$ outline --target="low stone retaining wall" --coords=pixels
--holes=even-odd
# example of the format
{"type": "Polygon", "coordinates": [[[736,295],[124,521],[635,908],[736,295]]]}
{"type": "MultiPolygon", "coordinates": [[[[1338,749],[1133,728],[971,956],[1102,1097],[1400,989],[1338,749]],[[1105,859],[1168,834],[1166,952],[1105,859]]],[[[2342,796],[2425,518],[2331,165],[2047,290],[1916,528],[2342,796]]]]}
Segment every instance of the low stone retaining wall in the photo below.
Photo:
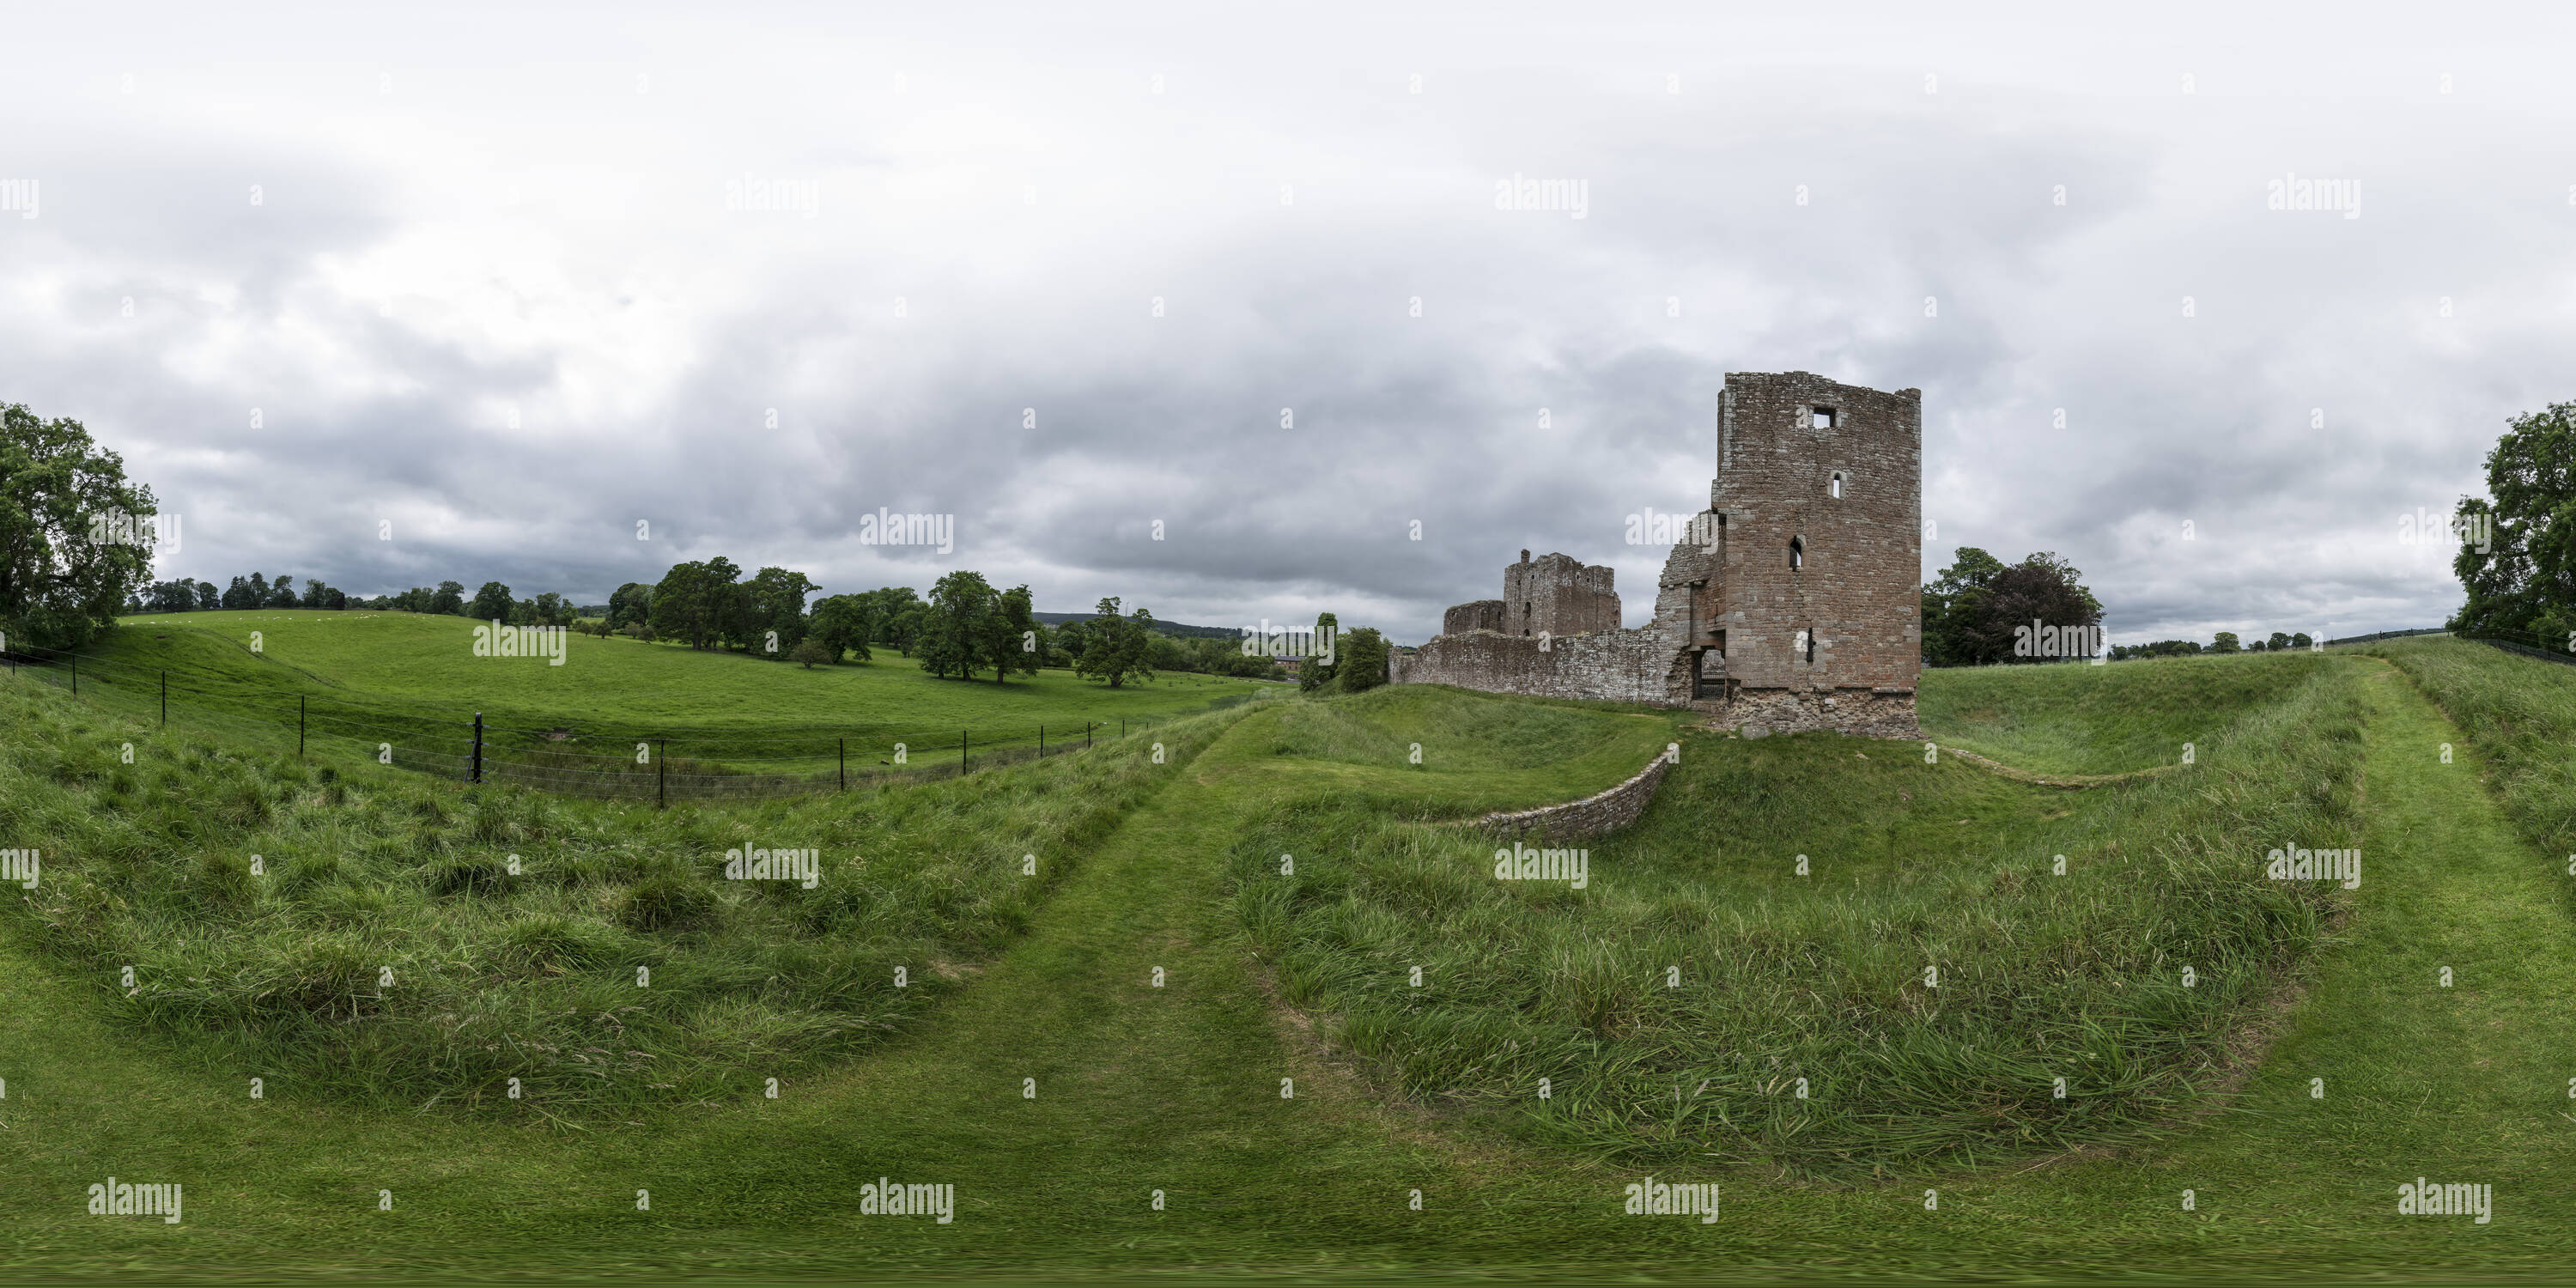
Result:
{"type": "Polygon", "coordinates": [[[1553,839],[1578,839],[1602,835],[1626,826],[1640,816],[1678,755],[1677,744],[1668,744],[1667,750],[1636,775],[1621,784],[1576,801],[1522,811],[1491,813],[1475,821],[1474,826],[1497,837],[1517,837],[1536,830],[1553,839]]]}

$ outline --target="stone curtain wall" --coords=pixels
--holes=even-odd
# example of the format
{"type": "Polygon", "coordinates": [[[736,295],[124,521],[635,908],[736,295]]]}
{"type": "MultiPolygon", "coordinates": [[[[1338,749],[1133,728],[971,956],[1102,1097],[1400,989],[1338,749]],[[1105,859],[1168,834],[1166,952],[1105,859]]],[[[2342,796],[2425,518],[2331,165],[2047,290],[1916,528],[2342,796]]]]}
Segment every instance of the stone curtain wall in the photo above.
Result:
{"type": "Polygon", "coordinates": [[[1669,753],[1658,755],[1646,768],[1619,785],[1574,802],[1516,812],[1488,814],[1475,822],[1479,829],[1500,838],[1513,838],[1536,832],[1551,840],[1581,839],[1605,834],[1633,823],[1647,807],[1672,763],[1669,753]]]}
{"type": "Polygon", "coordinates": [[[1390,657],[1390,682],[1448,684],[1481,691],[1565,698],[1616,700],[1678,706],[1671,693],[1674,658],[1660,635],[1650,629],[1600,632],[1550,640],[1544,652],[1538,638],[1480,632],[1434,637],[1413,654],[1390,657]]]}

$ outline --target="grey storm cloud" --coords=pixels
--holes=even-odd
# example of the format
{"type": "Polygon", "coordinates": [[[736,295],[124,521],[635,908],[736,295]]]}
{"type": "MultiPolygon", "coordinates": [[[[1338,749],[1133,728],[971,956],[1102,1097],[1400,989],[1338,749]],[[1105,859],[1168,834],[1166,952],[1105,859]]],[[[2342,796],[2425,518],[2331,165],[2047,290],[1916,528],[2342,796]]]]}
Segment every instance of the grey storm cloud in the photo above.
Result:
{"type": "Polygon", "coordinates": [[[2553,151],[2571,105],[2543,60],[2504,46],[2393,55],[2391,31],[2232,16],[2227,47],[2173,30],[2072,55],[1999,13],[1937,22],[1895,7],[1857,10],[1832,31],[1790,14],[1724,23],[1681,7],[1576,23],[1561,10],[1408,11],[1360,41],[1342,13],[1232,20],[1147,5],[1074,19],[1032,7],[877,16],[794,8],[718,20],[648,5],[544,14],[493,40],[504,11],[467,7],[449,27],[354,16],[236,31],[179,8],[122,25],[68,12],[30,22],[22,87],[0,110],[0,177],[42,181],[39,218],[0,217],[0,398],[84,420],[188,525],[162,576],[288,572],[368,594],[451,577],[594,601],[687,557],[800,567],[833,592],[978,569],[1063,611],[1112,595],[1177,620],[1229,625],[1331,612],[1418,641],[1450,603],[1490,596],[1520,548],[1615,565],[1631,623],[1644,619],[1664,552],[1623,543],[1628,515],[1705,505],[1724,373],[1796,369],[1925,395],[1926,577],[1970,544],[2007,559],[2051,549],[2083,568],[2120,640],[2239,630],[2350,631],[2437,623],[2459,600],[2441,553],[2399,543],[2397,518],[2480,491],[2480,459],[2509,416],[2562,398],[2575,175],[2553,151]],[[2361,217],[2266,209],[2267,184],[2293,174],[2357,181],[2361,217]],[[953,553],[864,544],[861,522],[880,511],[954,514],[953,553]],[[1496,185],[1518,177],[1580,183],[1581,210],[1498,210],[1496,185]],[[780,209],[740,199],[775,182],[780,209]]]}

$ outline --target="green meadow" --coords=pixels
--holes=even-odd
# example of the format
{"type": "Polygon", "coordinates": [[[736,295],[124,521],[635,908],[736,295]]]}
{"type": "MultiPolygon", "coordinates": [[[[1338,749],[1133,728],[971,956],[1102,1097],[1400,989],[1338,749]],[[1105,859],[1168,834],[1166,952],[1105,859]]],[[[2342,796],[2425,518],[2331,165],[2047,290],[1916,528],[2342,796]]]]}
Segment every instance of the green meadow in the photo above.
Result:
{"type": "MultiPolygon", "coordinates": [[[[2003,777],[1920,744],[1811,734],[1747,741],[1695,727],[1690,717],[1413,688],[1246,702],[969,777],[775,802],[654,810],[404,774],[348,749],[275,747],[27,679],[0,688],[0,842],[43,848],[42,879],[0,908],[0,1265],[13,1277],[885,1278],[1174,1275],[1347,1280],[1418,1271],[1502,1278],[2512,1278],[2563,1275],[2576,1230],[2566,791],[2576,720],[2572,669],[2438,638],[2322,654],[1927,673],[1922,705],[1931,738],[2039,772],[2165,771],[2071,792],[2003,777]],[[1679,758],[1637,825],[1585,842],[1585,883],[1498,880],[1477,814],[1572,799],[1620,782],[1672,744],[1679,758]],[[85,1187],[107,1180],[185,1184],[184,1220],[88,1215],[85,1187]],[[2359,888],[2267,880],[2264,853],[2285,845],[2362,850],[2359,888]],[[2492,1185],[2492,1219],[2399,1215],[2396,1186],[2416,1178],[2492,1185]],[[858,1186],[875,1179],[954,1185],[953,1220],[862,1214],[858,1186]],[[1720,1186],[1718,1218],[1627,1215],[1623,1187],[1649,1178],[1720,1186]],[[818,849],[818,884],[728,878],[726,849],[818,849]]],[[[317,634],[261,664],[431,699],[437,686],[343,659],[317,634]]]]}
{"type": "Polygon", "coordinates": [[[277,610],[133,616],[91,652],[82,681],[102,699],[157,713],[163,675],[173,690],[174,718],[193,716],[241,732],[295,728],[301,701],[310,736],[362,747],[390,740],[401,754],[416,746],[452,757],[470,747],[473,716],[484,715],[488,748],[630,761],[636,739],[668,737],[668,754],[706,767],[804,772],[832,769],[846,740],[853,766],[889,761],[898,742],[923,758],[955,762],[961,736],[978,748],[1034,748],[1043,726],[1051,751],[1120,727],[1239,700],[1283,687],[1274,683],[1176,673],[1114,689],[1061,670],[970,681],[934,678],[894,649],[878,649],[872,661],[813,667],[679,645],[569,634],[561,666],[542,658],[476,657],[471,620],[422,614],[277,610]]]}

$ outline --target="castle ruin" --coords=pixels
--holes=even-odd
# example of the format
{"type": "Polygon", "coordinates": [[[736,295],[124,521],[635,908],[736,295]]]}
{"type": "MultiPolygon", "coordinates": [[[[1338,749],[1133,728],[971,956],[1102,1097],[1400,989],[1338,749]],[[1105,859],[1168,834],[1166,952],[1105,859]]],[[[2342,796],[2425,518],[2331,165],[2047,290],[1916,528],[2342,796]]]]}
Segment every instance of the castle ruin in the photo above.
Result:
{"type": "Polygon", "coordinates": [[[1390,658],[1391,682],[1451,684],[1484,691],[1699,707],[1724,726],[1773,731],[1828,729],[1871,736],[1916,738],[1915,693],[1920,667],[1920,390],[1884,392],[1791,373],[1728,373],[1716,417],[1717,460],[1708,509],[1682,522],[1657,584],[1653,619],[1643,627],[1623,628],[1611,571],[1556,552],[1507,567],[1503,598],[1457,605],[1445,613],[1443,632],[1413,653],[1390,658]]]}

